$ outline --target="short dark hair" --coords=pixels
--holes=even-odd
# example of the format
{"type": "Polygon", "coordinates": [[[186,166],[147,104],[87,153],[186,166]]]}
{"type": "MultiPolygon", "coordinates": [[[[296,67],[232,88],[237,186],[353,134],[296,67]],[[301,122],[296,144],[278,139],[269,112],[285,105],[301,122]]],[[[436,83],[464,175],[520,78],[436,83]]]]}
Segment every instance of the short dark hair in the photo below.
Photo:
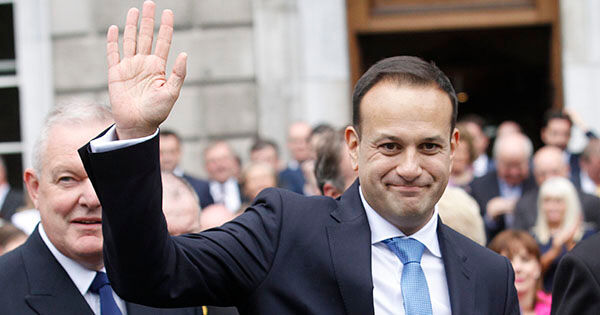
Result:
{"type": "Polygon", "coordinates": [[[318,187],[322,194],[325,183],[329,182],[340,191],[345,191],[345,183],[340,170],[340,165],[342,150],[345,144],[343,131],[339,132],[333,132],[325,135],[324,141],[321,141],[319,145],[316,149],[316,158],[314,171],[318,187]]]}
{"type": "Polygon", "coordinates": [[[260,138],[255,138],[254,142],[250,148],[250,152],[261,150],[267,147],[272,147],[275,151],[278,156],[279,154],[279,150],[278,146],[274,141],[266,139],[260,138]]]}
{"type": "Polygon", "coordinates": [[[573,124],[571,118],[565,113],[563,111],[550,109],[552,110],[550,110],[546,111],[544,115],[544,123],[543,128],[547,127],[550,121],[556,119],[558,119],[567,120],[572,127],[573,124]]]}
{"type": "Polygon", "coordinates": [[[352,101],[353,105],[353,125],[360,135],[360,124],[361,120],[360,111],[360,104],[365,94],[374,86],[379,82],[383,80],[388,80],[397,84],[405,84],[415,86],[425,86],[433,84],[446,93],[450,99],[452,106],[451,127],[450,134],[456,125],[458,107],[458,103],[455,91],[449,79],[433,62],[429,63],[420,58],[411,56],[397,56],[384,59],[378,62],[367,70],[355,85],[352,101]]]}
{"type": "Polygon", "coordinates": [[[174,130],[168,129],[160,129],[159,132],[159,136],[174,136],[177,140],[177,141],[181,143],[181,138],[174,130]]]}

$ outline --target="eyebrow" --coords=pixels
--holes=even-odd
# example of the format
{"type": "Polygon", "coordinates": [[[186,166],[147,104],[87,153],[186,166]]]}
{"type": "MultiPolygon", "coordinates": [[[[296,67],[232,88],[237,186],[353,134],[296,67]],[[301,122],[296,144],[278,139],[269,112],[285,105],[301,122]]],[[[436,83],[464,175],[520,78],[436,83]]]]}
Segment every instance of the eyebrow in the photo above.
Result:
{"type": "MultiPolygon", "coordinates": [[[[384,133],[377,137],[375,141],[378,142],[384,139],[391,140],[397,142],[403,142],[402,138],[392,135],[384,133]]],[[[421,139],[421,142],[444,142],[444,138],[440,136],[433,136],[431,137],[427,137],[423,139],[421,139]]]]}

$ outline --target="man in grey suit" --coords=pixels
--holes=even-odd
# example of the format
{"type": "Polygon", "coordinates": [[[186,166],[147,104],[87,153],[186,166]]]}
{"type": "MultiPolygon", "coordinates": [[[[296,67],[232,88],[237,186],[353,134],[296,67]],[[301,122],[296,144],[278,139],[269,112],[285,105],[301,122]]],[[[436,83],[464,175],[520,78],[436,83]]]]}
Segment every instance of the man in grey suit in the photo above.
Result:
{"type": "MultiPolygon", "coordinates": [[[[24,244],[0,258],[0,313],[7,315],[40,314],[108,314],[103,292],[111,293],[110,285],[100,284],[105,270],[102,250],[103,240],[101,228],[102,220],[101,206],[77,154],[77,148],[112,123],[112,116],[106,107],[90,103],[67,103],[54,107],[47,118],[41,134],[34,148],[33,168],[28,168],[23,174],[31,199],[41,215],[41,222],[24,244]],[[98,289],[96,284],[105,286],[98,289]]],[[[126,302],[115,295],[111,295],[114,314],[202,314],[202,308],[177,309],[154,309],[144,306],[126,302]]]]}

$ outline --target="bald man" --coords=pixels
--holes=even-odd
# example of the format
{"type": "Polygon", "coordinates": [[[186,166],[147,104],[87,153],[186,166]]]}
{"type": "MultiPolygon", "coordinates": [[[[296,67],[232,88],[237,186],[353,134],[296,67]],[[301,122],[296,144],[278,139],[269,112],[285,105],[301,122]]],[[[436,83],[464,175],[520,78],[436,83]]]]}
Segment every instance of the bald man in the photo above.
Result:
{"type": "MultiPolygon", "coordinates": [[[[568,163],[564,158],[563,150],[554,146],[544,146],[535,153],[533,160],[533,174],[538,187],[541,186],[546,179],[553,177],[560,177],[569,178],[570,170],[568,163]]],[[[514,227],[518,229],[528,230],[533,227],[537,218],[537,201],[540,188],[536,188],[525,193],[518,201],[515,207],[515,216],[514,227]]],[[[595,225],[596,228],[600,227],[600,198],[590,194],[585,193],[578,189],[579,197],[584,215],[584,220],[589,223],[595,225]]]]}

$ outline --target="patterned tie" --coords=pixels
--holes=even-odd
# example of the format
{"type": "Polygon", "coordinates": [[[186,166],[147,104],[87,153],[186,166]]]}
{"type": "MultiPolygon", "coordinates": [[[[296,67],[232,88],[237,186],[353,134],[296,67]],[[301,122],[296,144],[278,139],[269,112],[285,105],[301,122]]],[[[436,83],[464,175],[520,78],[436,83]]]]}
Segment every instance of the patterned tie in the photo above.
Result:
{"type": "Polygon", "coordinates": [[[100,296],[101,315],[122,315],[122,314],[115,301],[113,297],[112,291],[106,273],[98,271],[90,287],[90,291],[100,296]]]}
{"type": "Polygon", "coordinates": [[[383,241],[396,255],[404,265],[401,278],[401,290],[404,302],[405,315],[432,315],[432,309],[427,282],[423,271],[420,264],[421,259],[425,246],[417,240],[410,238],[405,238],[395,237],[383,241]]]}

